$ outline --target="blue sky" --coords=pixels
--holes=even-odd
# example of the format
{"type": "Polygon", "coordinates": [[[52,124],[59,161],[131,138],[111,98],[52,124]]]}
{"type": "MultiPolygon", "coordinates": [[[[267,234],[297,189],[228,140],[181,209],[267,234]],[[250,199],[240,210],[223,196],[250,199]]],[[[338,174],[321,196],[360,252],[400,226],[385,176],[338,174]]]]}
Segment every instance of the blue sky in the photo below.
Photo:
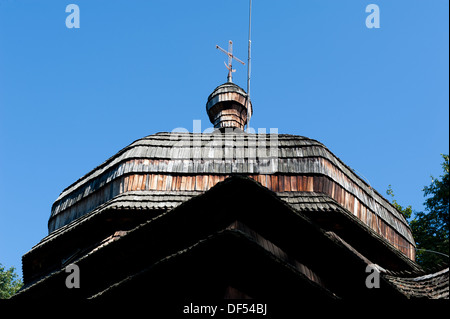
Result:
{"type": "MultiPolygon", "coordinates": [[[[15,266],[21,274],[21,256],[46,235],[51,206],[63,189],[133,141],[148,135],[181,127],[192,130],[194,120],[202,120],[202,130],[211,127],[204,108],[207,98],[214,88],[226,81],[225,55],[214,48],[216,44],[226,48],[229,39],[234,41],[234,53],[243,60],[247,59],[248,0],[139,1],[111,0],[77,0],[65,1],[0,0],[0,263],[7,267],[15,266]],[[67,29],[65,8],[72,2],[80,7],[80,29],[67,29]]],[[[391,183],[398,202],[419,211],[423,209],[423,186],[430,184],[430,175],[440,176],[441,153],[449,153],[449,44],[448,40],[449,4],[448,0],[301,0],[253,0],[252,97],[254,111],[251,126],[255,128],[278,128],[278,132],[306,136],[320,141],[348,165],[362,175],[383,195],[391,183]],[[372,3],[379,5],[381,28],[372,30],[366,27],[366,6],[372,3]]],[[[246,68],[235,63],[234,82],[246,89],[246,68]]]]}

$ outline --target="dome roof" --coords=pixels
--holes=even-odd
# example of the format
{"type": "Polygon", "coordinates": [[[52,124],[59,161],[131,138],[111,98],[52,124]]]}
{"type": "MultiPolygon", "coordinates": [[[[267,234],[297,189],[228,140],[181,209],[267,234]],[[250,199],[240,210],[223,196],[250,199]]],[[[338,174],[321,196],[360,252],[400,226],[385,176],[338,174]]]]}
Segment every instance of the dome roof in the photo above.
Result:
{"type": "Polygon", "coordinates": [[[389,202],[374,190],[320,142],[302,136],[270,134],[222,133],[218,131],[212,134],[180,133],[159,133],[138,140],[128,146],[64,190],[54,203],[49,221],[49,233],[128,193],[131,201],[133,197],[137,197],[135,209],[141,209],[144,201],[152,202],[146,206],[155,209],[170,209],[178,193],[187,198],[209,190],[214,185],[232,175],[245,175],[255,180],[265,187],[280,194],[281,198],[294,208],[301,209],[294,194],[301,192],[313,192],[327,195],[330,199],[340,205],[349,216],[372,232],[384,238],[412,259],[414,255],[414,240],[406,220],[389,202]],[[174,197],[172,201],[168,197],[174,197]]]}

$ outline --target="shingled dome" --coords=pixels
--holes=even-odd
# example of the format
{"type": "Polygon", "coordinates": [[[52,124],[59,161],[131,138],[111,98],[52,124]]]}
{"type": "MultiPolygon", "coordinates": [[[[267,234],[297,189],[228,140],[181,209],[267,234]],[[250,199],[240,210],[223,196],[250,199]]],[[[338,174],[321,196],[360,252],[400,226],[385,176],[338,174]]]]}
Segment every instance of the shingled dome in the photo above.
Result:
{"type": "Polygon", "coordinates": [[[136,202],[127,208],[157,207],[167,209],[173,208],[178,203],[178,199],[204,192],[219,182],[234,174],[247,175],[271,190],[279,193],[288,204],[296,208],[296,195],[300,192],[313,192],[325,194],[350,214],[354,216],[368,229],[396,247],[410,258],[414,258],[414,241],[408,224],[402,215],[384,198],[374,190],[321,143],[305,137],[289,135],[232,133],[225,134],[218,131],[214,134],[172,133],[159,133],[138,140],[122,150],[63,191],[53,205],[49,225],[49,233],[83,216],[123,195],[133,192],[136,202]],[[138,197],[136,192],[143,195],[138,197]],[[163,200],[156,200],[157,196],[163,200]]]}

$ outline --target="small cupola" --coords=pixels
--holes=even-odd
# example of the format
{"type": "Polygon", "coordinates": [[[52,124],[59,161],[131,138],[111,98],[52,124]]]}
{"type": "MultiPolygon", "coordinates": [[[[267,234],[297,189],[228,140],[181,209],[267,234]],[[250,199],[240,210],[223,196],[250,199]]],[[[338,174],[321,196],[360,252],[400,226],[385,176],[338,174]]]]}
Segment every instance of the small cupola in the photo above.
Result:
{"type": "Polygon", "coordinates": [[[252,106],[247,93],[239,86],[233,83],[232,78],[232,74],[237,70],[234,70],[232,65],[233,59],[244,65],[246,64],[233,55],[233,43],[230,39],[229,43],[228,52],[217,45],[216,48],[228,55],[228,61],[225,65],[228,71],[227,83],[223,84],[216,88],[208,98],[206,106],[207,112],[210,120],[216,129],[229,128],[237,128],[244,130],[245,125],[247,125],[252,115],[252,106]]]}
{"type": "Polygon", "coordinates": [[[208,98],[206,109],[210,120],[214,127],[219,129],[222,128],[238,128],[244,131],[244,128],[252,114],[252,108],[251,101],[247,101],[247,93],[240,87],[232,82],[228,82],[216,88],[208,98]]]}

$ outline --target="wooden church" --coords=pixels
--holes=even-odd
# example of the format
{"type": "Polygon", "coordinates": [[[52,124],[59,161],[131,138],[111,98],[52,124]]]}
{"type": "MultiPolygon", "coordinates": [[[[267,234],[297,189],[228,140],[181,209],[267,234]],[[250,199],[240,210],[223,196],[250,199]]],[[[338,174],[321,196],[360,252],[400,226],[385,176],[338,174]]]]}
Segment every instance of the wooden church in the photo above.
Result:
{"type": "Polygon", "coordinates": [[[23,256],[23,287],[13,299],[18,301],[35,300],[73,300],[141,302],[150,309],[164,300],[217,300],[232,299],[316,301],[321,300],[396,300],[449,298],[448,268],[432,274],[426,273],[415,263],[415,242],[407,221],[390,203],[320,142],[301,136],[278,134],[249,134],[243,130],[252,113],[252,105],[245,90],[229,81],[215,89],[207,99],[206,110],[216,130],[212,134],[188,133],[158,133],[135,141],[65,189],[53,204],[48,224],[49,234],[23,256]],[[77,287],[68,287],[69,265],[77,265],[79,280],[77,287]]]}

